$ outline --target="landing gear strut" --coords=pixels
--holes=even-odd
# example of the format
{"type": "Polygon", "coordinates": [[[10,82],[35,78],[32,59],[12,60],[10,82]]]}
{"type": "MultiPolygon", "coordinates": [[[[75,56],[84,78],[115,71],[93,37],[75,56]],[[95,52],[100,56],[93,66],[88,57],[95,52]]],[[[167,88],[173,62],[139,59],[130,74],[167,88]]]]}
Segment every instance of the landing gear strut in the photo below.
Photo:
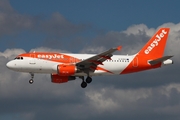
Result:
{"type": "Polygon", "coordinates": [[[84,76],[81,76],[78,78],[82,79],[81,87],[84,88],[88,87],[87,86],[87,82],[88,84],[92,82],[92,78],[88,76],[86,79],[86,81],[84,81],[84,76]]]}
{"type": "Polygon", "coordinates": [[[31,84],[34,82],[33,77],[34,79],[34,74],[33,73],[29,73],[31,74],[31,79],[29,81],[30,85],[31,84]]]}

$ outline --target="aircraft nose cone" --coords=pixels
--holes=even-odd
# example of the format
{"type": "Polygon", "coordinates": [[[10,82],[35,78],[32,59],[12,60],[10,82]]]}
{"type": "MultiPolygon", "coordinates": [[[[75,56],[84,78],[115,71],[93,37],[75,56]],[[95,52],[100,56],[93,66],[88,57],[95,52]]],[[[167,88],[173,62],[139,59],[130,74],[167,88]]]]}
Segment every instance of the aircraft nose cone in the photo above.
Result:
{"type": "Polygon", "coordinates": [[[11,61],[6,64],[7,68],[11,69],[13,66],[12,62],[11,61]]]}

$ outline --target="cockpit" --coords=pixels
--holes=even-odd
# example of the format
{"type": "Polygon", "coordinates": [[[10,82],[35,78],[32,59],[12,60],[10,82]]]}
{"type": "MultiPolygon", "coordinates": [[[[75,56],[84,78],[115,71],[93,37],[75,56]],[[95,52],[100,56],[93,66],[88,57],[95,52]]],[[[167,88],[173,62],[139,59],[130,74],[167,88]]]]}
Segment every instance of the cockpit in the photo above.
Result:
{"type": "Polygon", "coordinates": [[[24,60],[22,59],[24,58],[19,56],[13,59],[17,60],[15,59],[20,60],[24,60]]]}

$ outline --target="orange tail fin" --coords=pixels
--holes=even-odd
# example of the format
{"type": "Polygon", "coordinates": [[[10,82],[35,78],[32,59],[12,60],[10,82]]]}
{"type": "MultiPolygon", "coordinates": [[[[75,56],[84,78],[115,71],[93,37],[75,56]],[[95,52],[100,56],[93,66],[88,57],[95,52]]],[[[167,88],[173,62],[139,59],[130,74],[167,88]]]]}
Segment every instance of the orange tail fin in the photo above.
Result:
{"type": "Polygon", "coordinates": [[[121,74],[125,74],[135,72],[137,72],[154,68],[157,68],[161,66],[161,61],[165,59],[166,58],[162,58],[163,54],[164,54],[164,50],[166,45],[167,39],[169,32],[170,29],[168,28],[160,28],[154,35],[146,44],[135,56],[131,63],[121,72],[121,74]],[[152,64],[155,63],[156,61],[156,64],[152,64]],[[151,61],[151,63],[148,62],[151,61]]]}
{"type": "Polygon", "coordinates": [[[147,43],[139,52],[138,55],[143,55],[145,57],[152,59],[159,58],[163,56],[165,47],[166,45],[167,40],[170,28],[160,28],[154,35],[147,43]]]}

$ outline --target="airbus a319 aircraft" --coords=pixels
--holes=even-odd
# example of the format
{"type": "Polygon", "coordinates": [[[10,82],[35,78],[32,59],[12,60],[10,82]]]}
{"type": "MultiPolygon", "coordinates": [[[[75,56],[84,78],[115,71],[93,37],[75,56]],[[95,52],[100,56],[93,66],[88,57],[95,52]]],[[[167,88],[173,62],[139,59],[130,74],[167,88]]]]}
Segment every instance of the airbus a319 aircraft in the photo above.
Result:
{"type": "Polygon", "coordinates": [[[112,48],[102,53],[98,54],[71,54],[52,52],[36,52],[24,53],[19,55],[13,60],[9,61],[6,65],[9,69],[16,71],[30,73],[31,77],[29,81],[30,85],[33,83],[34,73],[43,73],[51,75],[51,81],[54,83],[64,83],[78,78],[82,79],[81,87],[84,88],[90,83],[92,82],[92,76],[105,75],[115,75],[132,73],[151,69],[158,68],[164,65],[173,64],[173,62],[170,58],[173,56],[163,56],[170,28],[160,28],[154,35],[139,52],[133,55],[113,55],[114,52],[121,49],[121,45],[115,48],[112,48]],[[86,79],[83,78],[86,77],[86,79]]]}

